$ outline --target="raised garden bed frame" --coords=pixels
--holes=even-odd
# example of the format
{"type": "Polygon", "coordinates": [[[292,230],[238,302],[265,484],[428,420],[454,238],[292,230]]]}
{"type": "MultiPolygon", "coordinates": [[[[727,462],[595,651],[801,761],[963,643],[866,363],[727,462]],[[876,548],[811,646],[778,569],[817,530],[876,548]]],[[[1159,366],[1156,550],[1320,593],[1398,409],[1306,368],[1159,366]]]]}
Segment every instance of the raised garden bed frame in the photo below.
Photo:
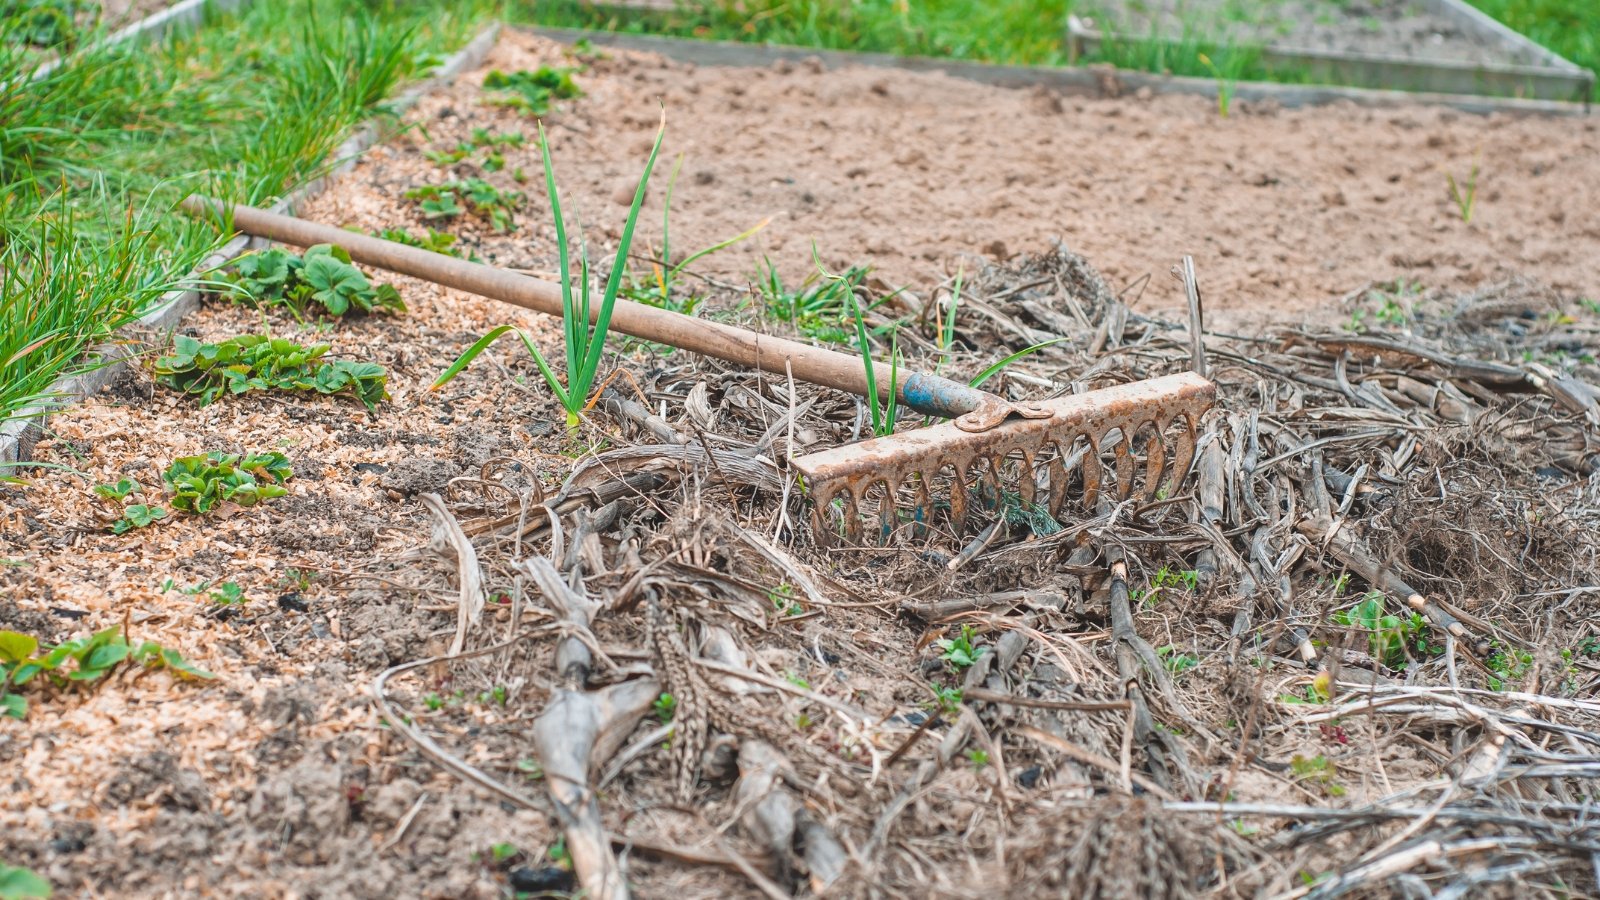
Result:
{"type": "MultiPolygon", "coordinates": [[[[1339,52],[1269,43],[1260,48],[1260,62],[1270,67],[1290,68],[1306,72],[1317,81],[1376,89],[1562,101],[1587,102],[1595,84],[1595,74],[1562,57],[1461,0],[1418,0],[1433,14],[1479,36],[1491,45],[1514,54],[1526,54],[1541,61],[1537,66],[1494,62],[1474,63],[1377,53],[1339,52]]],[[[1069,61],[1076,61],[1113,42],[1146,41],[1152,38],[1096,29],[1075,15],[1069,17],[1066,39],[1069,61]]],[[[1174,48],[1177,42],[1153,38],[1174,48]]]]}

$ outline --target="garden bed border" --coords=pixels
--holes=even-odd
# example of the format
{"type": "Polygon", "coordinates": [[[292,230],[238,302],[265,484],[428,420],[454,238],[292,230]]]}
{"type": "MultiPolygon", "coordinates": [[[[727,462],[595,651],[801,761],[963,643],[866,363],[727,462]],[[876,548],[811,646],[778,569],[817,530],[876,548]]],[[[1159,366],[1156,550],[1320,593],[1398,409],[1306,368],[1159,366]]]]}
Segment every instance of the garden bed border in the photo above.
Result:
{"type": "MultiPolygon", "coordinates": [[[[530,26],[511,26],[520,30],[569,44],[584,38],[595,46],[655,53],[676,61],[713,66],[765,67],[781,61],[799,62],[814,58],[830,69],[856,66],[936,73],[1002,87],[1046,87],[1067,95],[1100,98],[1123,96],[1147,88],[1153,93],[1217,97],[1218,85],[1214,79],[1154,74],[1099,64],[1080,67],[1018,66],[950,59],[748,43],[627,34],[608,31],[530,26]]],[[[1421,105],[1441,106],[1473,114],[1588,116],[1590,103],[1385,90],[1328,85],[1305,85],[1240,81],[1234,86],[1233,99],[1248,102],[1273,102],[1288,108],[1326,105],[1343,102],[1379,109],[1421,105]]]]}
{"type": "MultiPolygon", "coordinates": [[[[135,335],[175,331],[184,318],[199,308],[202,289],[193,287],[175,289],[164,294],[161,301],[124,329],[129,339],[97,345],[85,355],[103,362],[87,370],[59,377],[47,390],[46,396],[0,422],[0,474],[7,474],[7,469],[25,467],[51,413],[64,409],[99,391],[116,379],[137,354],[135,335]]],[[[335,177],[352,168],[364,152],[379,143],[386,133],[376,120],[362,124],[330,157],[334,161],[324,173],[300,186],[270,208],[276,212],[291,215],[304,204],[320,195],[335,177]]],[[[481,64],[497,43],[503,26],[494,21],[420,82],[400,93],[390,105],[397,113],[410,108],[428,92],[451,81],[464,72],[481,64]]],[[[185,282],[201,281],[211,271],[246,252],[270,243],[242,234],[231,239],[186,275],[185,282]]]]}
{"type": "MultiPolygon", "coordinates": [[[[1260,48],[1263,63],[1306,69],[1318,77],[1335,78],[1344,85],[1390,91],[1410,84],[1421,90],[1452,95],[1491,96],[1486,90],[1511,98],[1527,90],[1527,99],[1584,102],[1591,96],[1596,75],[1460,0],[1428,0],[1430,12],[1457,26],[1489,39],[1497,48],[1509,52],[1529,52],[1541,61],[1536,65],[1496,62],[1479,63],[1356,51],[1330,51],[1269,42],[1260,48]]],[[[1152,40],[1175,47],[1176,41],[1163,37],[1146,38],[1094,28],[1076,15],[1069,15],[1066,40],[1069,61],[1075,60],[1113,40],[1139,41],[1152,40]]]]}
{"type": "MultiPolygon", "coordinates": [[[[114,46],[127,42],[134,43],[160,39],[175,31],[191,29],[201,24],[208,13],[229,13],[249,4],[253,0],[180,0],[182,1],[151,14],[118,30],[92,46],[97,49],[114,46]]],[[[57,68],[64,60],[72,57],[70,53],[65,57],[58,56],[39,66],[30,77],[35,79],[43,77],[57,68]]]]}

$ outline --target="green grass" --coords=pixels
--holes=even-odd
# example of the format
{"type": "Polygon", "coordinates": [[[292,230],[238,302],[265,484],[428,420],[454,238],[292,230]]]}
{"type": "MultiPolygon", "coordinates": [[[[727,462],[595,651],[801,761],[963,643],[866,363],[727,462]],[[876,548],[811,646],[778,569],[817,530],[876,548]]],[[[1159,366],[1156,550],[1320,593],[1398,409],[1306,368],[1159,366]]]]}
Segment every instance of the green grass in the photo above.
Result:
{"type": "MultiPolygon", "coordinates": [[[[710,1],[701,9],[642,14],[603,10],[584,0],[518,0],[511,9],[512,17],[542,25],[829,49],[868,51],[1023,65],[1066,65],[1063,38],[1068,13],[1093,14],[1093,0],[926,0],[746,0],[736,5],[742,12],[730,12],[731,3],[710,1]]],[[[1222,45],[1194,34],[1171,42],[1137,38],[1109,43],[1080,63],[1110,63],[1121,68],[1215,79],[1225,88],[1237,81],[1263,80],[1304,84],[1314,79],[1297,67],[1269,67],[1260,61],[1258,48],[1222,45]]],[[[1591,0],[1469,0],[1476,5],[1580,65],[1600,70],[1600,4],[1591,0]]]]}
{"type": "MultiPolygon", "coordinates": [[[[1600,3],[1595,0],[1468,0],[1472,5],[1514,28],[1538,43],[1577,64],[1600,73],[1600,3]]],[[[1592,100],[1600,101],[1600,83],[1592,91],[1592,100]]]]}
{"type": "Polygon", "coordinates": [[[101,239],[82,226],[81,213],[60,193],[50,198],[31,216],[0,222],[0,413],[8,414],[35,401],[50,399],[49,384],[64,371],[99,364],[82,358],[87,347],[104,340],[159,297],[206,255],[216,238],[197,226],[189,226],[176,250],[163,250],[154,243],[154,230],[162,221],[158,213],[149,209],[129,211],[113,239],[101,239]]]}
{"type": "Polygon", "coordinates": [[[854,0],[748,0],[737,5],[743,12],[731,12],[732,3],[711,3],[700,9],[621,17],[578,0],[523,0],[510,10],[512,16],[546,26],[596,28],[634,33],[665,34],[712,39],[979,60],[1008,64],[1049,65],[1066,62],[1061,39],[1073,0],[999,0],[990,3],[979,0],[854,0]]]}
{"type": "Polygon", "coordinates": [[[256,3],[237,14],[211,14],[202,28],[156,45],[108,47],[88,45],[43,78],[32,79],[40,60],[0,24],[0,228],[5,237],[0,285],[0,419],[34,401],[58,375],[84,363],[81,353],[142,312],[215,245],[215,233],[172,211],[178,199],[193,190],[256,204],[271,202],[319,173],[358,123],[380,113],[402,83],[420,76],[438,55],[464,43],[493,7],[485,0],[471,2],[374,0],[301,0],[291,3],[256,3]]]}

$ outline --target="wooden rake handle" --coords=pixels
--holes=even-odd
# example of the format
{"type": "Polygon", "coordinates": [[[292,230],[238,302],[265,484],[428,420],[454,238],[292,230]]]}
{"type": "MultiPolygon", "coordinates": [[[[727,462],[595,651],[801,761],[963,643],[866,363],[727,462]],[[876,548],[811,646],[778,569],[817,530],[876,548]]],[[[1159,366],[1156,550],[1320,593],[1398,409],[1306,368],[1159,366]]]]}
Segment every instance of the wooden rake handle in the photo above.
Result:
{"type": "MultiPolygon", "coordinates": [[[[191,194],[180,206],[194,216],[216,220],[236,231],[299,247],[333,243],[345,249],[356,262],[453,288],[556,317],[563,316],[560,284],[261,209],[191,194]]],[[[865,397],[869,391],[862,358],[618,298],[609,327],[629,336],[664,344],[777,375],[792,373],[796,379],[865,397]]],[[[878,394],[887,397],[893,390],[904,405],[925,415],[956,419],[965,430],[984,431],[1013,413],[1030,415],[1032,407],[1014,406],[993,395],[941,377],[922,373],[895,372],[888,362],[874,363],[878,394]]]]}

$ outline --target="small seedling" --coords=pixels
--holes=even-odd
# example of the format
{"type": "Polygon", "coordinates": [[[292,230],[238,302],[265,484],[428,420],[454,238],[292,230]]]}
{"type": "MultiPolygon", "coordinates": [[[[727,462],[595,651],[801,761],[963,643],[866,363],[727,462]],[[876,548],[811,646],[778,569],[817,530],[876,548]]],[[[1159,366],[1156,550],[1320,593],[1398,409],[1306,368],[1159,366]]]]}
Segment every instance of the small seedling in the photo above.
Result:
{"type": "Polygon", "coordinates": [[[1393,327],[1403,326],[1409,319],[1409,313],[1394,297],[1386,296],[1382,300],[1379,308],[1375,313],[1375,317],[1378,322],[1393,327]]]}
{"type": "Polygon", "coordinates": [[[580,38],[568,49],[564,51],[565,55],[587,63],[595,60],[609,58],[605,51],[597,49],[589,38],[580,38]]]}
{"type": "Polygon", "coordinates": [[[209,592],[208,599],[214,604],[228,606],[240,605],[247,601],[242,588],[237,582],[229,581],[221,584],[209,592]]]}
{"type": "Polygon", "coordinates": [[[559,380],[530,335],[518,327],[507,325],[494,328],[465,351],[431,386],[435,390],[455,377],[500,336],[514,331],[532,356],[542,375],[567,413],[568,430],[576,429],[596,378],[638,217],[665,131],[664,119],[657,133],[622,231],[613,265],[600,298],[593,297],[586,247],[580,241],[580,264],[576,279],[571,269],[568,241],[549,150],[541,125],[539,137],[546,184],[556,231],[563,301],[563,324],[567,365],[565,383],[559,380]]]}
{"type": "Polygon", "coordinates": [[[158,359],[153,366],[157,383],[198,397],[202,409],[224,395],[238,395],[257,390],[273,390],[291,392],[314,392],[326,395],[348,393],[373,410],[380,401],[388,399],[386,370],[377,363],[322,359],[331,348],[328,344],[304,346],[284,338],[274,338],[268,335],[242,335],[212,345],[184,335],[175,335],[173,354],[158,359]]]}
{"type": "Polygon", "coordinates": [[[541,764],[537,759],[526,757],[518,760],[515,765],[516,769],[524,775],[530,781],[541,780],[544,776],[544,771],[541,764]]]}
{"type": "Polygon", "coordinates": [[[949,359],[954,344],[957,312],[960,304],[964,270],[958,268],[945,316],[941,321],[937,341],[937,347],[940,353],[940,358],[936,364],[935,373],[940,372],[949,359]]]}
{"type": "Polygon", "coordinates": [[[255,307],[287,306],[297,318],[303,317],[312,304],[320,306],[326,314],[337,317],[355,311],[370,313],[378,311],[405,312],[406,308],[393,285],[373,285],[352,263],[347,251],[335,245],[321,244],[307,249],[303,256],[276,247],[241,257],[235,262],[233,275],[224,279],[230,286],[227,296],[255,307]]]}
{"type": "Polygon", "coordinates": [[[1323,755],[1313,757],[1293,756],[1291,760],[1291,768],[1294,774],[1303,781],[1319,786],[1328,797],[1337,798],[1345,795],[1346,789],[1337,779],[1337,766],[1323,755]]]}
{"type": "Polygon", "coordinates": [[[674,718],[676,707],[676,699],[672,694],[663,692],[652,704],[652,708],[662,724],[670,724],[674,718]]]}
{"type": "Polygon", "coordinates": [[[1238,79],[1238,73],[1230,66],[1230,74],[1225,74],[1212,60],[1207,54],[1200,53],[1197,60],[1210,72],[1217,82],[1217,105],[1219,116],[1223,118],[1228,118],[1238,79]]]}
{"type": "Polygon", "coordinates": [[[1529,652],[1496,645],[1485,663],[1491,672],[1486,678],[1489,689],[1496,691],[1503,691],[1512,688],[1532,670],[1535,658],[1529,652]]]}
{"type": "Polygon", "coordinates": [[[424,696],[423,701],[425,707],[431,711],[439,711],[445,704],[445,699],[436,693],[430,693],[424,696]]]}
{"type": "MultiPolygon", "coordinates": [[[[166,517],[169,511],[158,505],[135,503],[121,507],[122,514],[110,527],[114,534],[123,534],[132,529],[146,527],[166,517]]],[[[130,497],[143,492],[142,486],[135,480],[124,477],[113,483],[96,485],[93,490],[96,495],[115,505],[120,505],[130,497]]]]}
{"type": "Polygon", "coordinates": [[[570,870],[572,866],[572,858],[567,848],[565,834],[557,838],[556,842],[547,850],[547,858],[557,867],[570,870]]]}
{"type": "Polygon", "coordinates": [[[1181,674],[1198,666],[1200,661],[1197,657],[1180,652],[1175,646],[1168,645],[1156,649],[1156,651],[1166,669],[1171,673],[1175,675],[1181,674]]]}
{"type": "Polygon", "coordinates": [[[631,283],[626,294],[634,301],[692,315],[701,298],[691,296],[680,300],[675,297],[674,290],[681,274],[692,264],[703,258],[749,238],[764,228],[770,221],[770,217],[734,237],[720,241],[689,255],[676,264],[672,263],[671,246],[670,211],[677,179],[683,160],[681,155],[676,161],[669,176],[663,203],[661,262],[652,264],[650,277],[642,283],[630,275],[631,283]]]}
{"type": "Polygon", "coordinates": [[[491,856],[494,863],[502,863],[520,853],[519,849],[514,844],[507,842],[503,842],[492,845],[491,850],[491,856]]]}
{"type": "Polygon", "coordinates": [[[794,598],[793,587],[789,583],[783,582],[777,587],[768,591],[768,598],[778,616],[796,616],[804,613],[804,607],[794,598]]]}
{"type": "Polygon", "coordinates": [[[498,149],[521,147],[525,142],[525,136],[520,133],[493,133],[484,128],[474,128],[470,140],[458,143],[454,148],[447,150],[428,149],[423,151],[423,156],[441,166],[453,165],[467,159],[477,150],[486,150],[482,167],[487,171],[497,171],[504,167],[504,158],[498,149]],[[490,161],[498,159],[498,163],[491,165],[490,161]]]}
{"type": "Polygon", "coordinates": [[[1449,198],[1456,207],[1463,223],[1470,223],[1475,210],[1475,201],[1480,169],[1476,157],[1464,182],[1458,184],[1453,174],[1448,171],[1444,172],[1447,184],[1449,198]]]}
{"type": "Polygon", "coordinates": [[[934,698],[929,707],[943,717],[952,718],[958,715],[963,701],[963,690],[957,687],[934,686],[934,698]]]}
{"type": "Polygon", "coordinates": [[[980,770],[989,765],[990,759],[989,755],[985,750],[974,748],[966,751],[965,755],[974,770],[980,770]]]}
{"type": "Polygon", "coordinates": [[[172,504],[176,509],[196,515],[205,515],[225,500],[247,508],[266,500],[287,495],[287,490],[281,484],[293,475],[287,458],[276,452],[246,455],[227,455],[214,451],[206,454],[179,458],[163,473],[163,478],[173,493],[172,504]]]}
{"type": "Polygon", "coordinates": [[[487,73],[483,83],[484,88],[501,93],[485,99],[492,105],[507,106],[524,111],[531,115],[541,117],[548,114],[552,100],[577,98],[582,93],[571,77],[578,69],[572,68],[543,66],[534,71],[523,70],[507,73],[497,69],[487,73]]]}
{"type": "Polygon", "coordinates": [[[960,670],[970,667],[986,652],[987,648],[975,647],[973,641],[976,635],[971,625],[963,625],[957,637],[952,639],[937,639],[934,644],[940,648],[942,657],[953,669],[960,670]]]}
{"type": "Polygon", "coordinates": [[[290,567],[285,570],[283,575],[278,578],[274,586],[281,590],[290,590],[302,593],[308,591],[316,580],[320,577],[320,573],[314,570],[295,567],[290,567]]]}
{"type": "MultiPolygon", "coordinates": [[[[867,385],[867,398],[873,435],[881,437],[892,434],[896,428],[898,415],[899,372],[901,358],[897,341],[897,333],[891,335],[891,370],[887,396],[882,398],[875,372],[875,362],[872,357],[873,348],[865,323],[863,312],[853,290],[845,293],[846,304],[854,323],[857,349],[861,354],[867,385]]],[[[834,276],[823,271],[824,278],[843,281],[846,276],[834,276]]],[[[818,266],[821,271],[820,260],[818,266]]]]}
{"type": "Polygon", "coordinates": [[[454,180],[436,185],[425,185],[406,190],[404,197],[418,202],[421,213],[425,219],[452,218],[469,210],[487,219],[496,231],[507,233],[515,230],[514,213],[524,199],[522,193],[514,190],[502,190],[478,177],[454,180]]]}
{"type": "Polygon", "coordinates": [[[1192,570],[1177,570],[1163,565],[1157,571],[1152,579],[1148,590],[1136,589],[1130,592],[1130,598],[1138,605],[1156,605],[1164,591],[1180,589],[1192,593],[1197,589],[1199,581],[1198,571],[1192,570]]]}
{"type": "Polygon", "coordinates": [[[1437,649],[1429,648],[1423,640],[1426,633],[1426,623],[1418,613],[1410,612],[1405,618],[1384,613],[1384,594],[1373,590],[1350,609],[1335,613],[1332,620],[1335,624],[1368,632],[1370,653],[1373,657],[1390,668],[1404,668],[1409,657],[1408,645],[1415,645],[1419,651],[1437,653],[1437,649]]]}

